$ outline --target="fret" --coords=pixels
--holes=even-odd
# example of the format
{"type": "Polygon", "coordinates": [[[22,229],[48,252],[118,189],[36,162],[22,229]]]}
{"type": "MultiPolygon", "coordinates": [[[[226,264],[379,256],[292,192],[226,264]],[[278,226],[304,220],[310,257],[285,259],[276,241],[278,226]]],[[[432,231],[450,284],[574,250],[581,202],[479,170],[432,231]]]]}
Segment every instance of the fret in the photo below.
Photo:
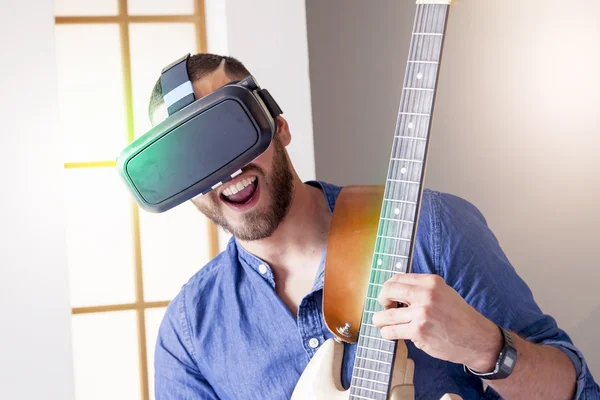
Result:
{"type": "Polygon", "coordinates": [[[360,341],[357,347],[357,356],[361,358],[361,359],[365,358],[374,361],[380,361],[384,362],[389,363],[393,362],[394,357],[394,353],[395,347],[391,346],[386,343],[382,344],[386,347],[381,349],[380,342],[374,342],[367,343],[363,341],[360,341]]]}
{"type": "Polygon", "coordinates": [[[384,372],[370,369],[362,367],[355,366],[352,368],[356,369],[363,370],[370,372],[384,375],[389,376],[389,374],[384,372]]]}
{"type": "Polygon", "coordinates": [[[406,183],[411,184],[420,184],[420,182],[418,181],[399,180],[397,179],[387,179],[387,181],[392,182],[406,183]]]}
{"type": "MultiPolygon", "coordinates": [[[[380,269],[374,267],[370,269],[373,271],[386,272],[390,273],[395,274],[398,272],[396,271],[380,269]]],[[[367,299],[377,300],[375,298],[371,298],[367,297],[367,299]]]]}
{"type": "Polygon", "coordinates": [[[407,256],[403,256],[391,254],[383,253],[379,252],[375,252],[375,254],[377,254],[387,256],[401,258],[408,258],[407,256]]]}
{"type": "MultiPolygon", "coordinates": [[[[354,386],[363,390],[371,391],[372,392],[381,394],[386,395],[387,395],[387,392],[382,391],[371,388],[367,388],[360,386],[354,386]]],[[[381,384],[383,383],[379,382],[377,383],[381,384]]]]}
{"type": "Polygon", "coordinates": [[[380,287],[381,287],[385,286],[383,284],[373,283],[369,283],[369,285],[380,287]]]}
{"type": "Polygon", "coordinates": [[[391,341],[381,338],[378,338],[370,336],[364,335],[359,336],[362,338],[364,337],[365,338],[377,340],[389,343],[393,343],[395,342],[391,341]]]}
{"type": "Polygon", "coordinates": [[[416,205],[417,203],[412,201],[402,200],[390,199],[384,198],[383,201],[399,203],[405,204],[416,205]]]}
{"type": "Polygon", "coordinates": [[[409,242],[412,240],[408,239],[400,238],[396,237],[384,236],[376,236],[380,238],[395,240],[400,241],[405,241],[409,242]]]}
{"type": "Polygon", "coordinates": [[[360,359],[366,360],[371,362],[375,362],[377,363],[391,365],[391,363],[383,361],[371,359],[358,356],[355,356],[355,358],[360,359]]]}
{"type": "Polygon", "coordinates": [[[359,397],[360,399],[379,400],[387,400],[387,395],[385,395],[378,393],[371,392],[368,388],[357,387],[353,385],[350,395],[350,400],[354,397],[359,397]],[[356,391],[362,391],[360,395],[353,393],[356,391]],[[365,396],[370,396],[368,397],[363,397],[365,396]]]}
{"type": "Polygon", "coordinates": [[[432,33],[416,32],[411,33],[414,35],[437,36],[443,36],[443,34],[441,33],[432,33]]]}
{"type": "Polygon", "coordinates": [[[380,381],[363,377],[355,376],[351,378],[354,379],[358,379],[368,381],[379,384],[386,383],[381,381],[380,381]]]}
{"type": "Polygon", "coordinates": [[[416,60],[408,60],[408,63],[423,64],[430,64],[437,65],[440,63],[436,61],[432,61],[416,60]]]}
{"type": "Polygon", "coordinates": [[[388,354],[393,354],[393,352],[391,352],[381,349],[376,349],[368,347],[357,345],[358,348],[365,349],[371,351],[375,351],[388,354]]]}
{"type": "Polygon", "coordinates": [[[393,363],[393,353],[389,352],[380,351],[377,347],[376,343],[372,343],[365,346],[360,344],[357,346],[357,350],[356,357],[359,357],[361,359],[365,359],[382,363],[393,363]]]}
{"type": "Polygon", "coordinates": [[[434,89],[424,88],[403,88],[403,90],[412,91],[423,91],[434,92],[434,89]]]}
{"type": "Polygon", "coordinates": [[[398,113],[401,115],[405,115],[418,116],[430,117],[430,114],[422,113],[415,113],[403,112],[398,113]]]}
{"type": "Polygon", "coordinates": [[[373,400],[373,399],[369,397],[365,397],[355,394],[350,394],[350,396],[349,400],[352,400],[352,398],[357,398],[367,400],[373,400]]]}
{"type": "MultiPolygon", "coordinates": [[[[373,268],[370,269],[373,271],[389,272],[395,275],[399,272],[397,271],[391,271],[387,269],[381,269],[373,267],[373,268]]],[[[373,300],[378,300],[376,299],[370,299],[373,300]]]]}
{"type": "Polygon", "coordinates": [[[379,277],[381,277],[383,273],[388,273],[393,275],[397,272],[390,270],[385,269],[387,270],[379,269],[374,267],[370,269],[372,270],[370,271],[376,271],[380,273],[379,277]]]}
{"type": "Polygon", "coordinates": [[[405,139],[416,140],[421,140],[425,141],[429,139],[425,138],[409,136],[398,135],[394,137],[397,138],[405,139]]]}
{"type": "Polygon", "coordinates": [[[412,159],[395,158],[391,158],[391,160],[396,161],[400,161],[411,162],[420,163],[424,162],[422,160],[412,159]]]}
{"type": "Polygon", "coordinates": [[[381,218],[379,219],[390,221],[394,221],[404,223],[410,224],[414,224],[414,221],[410,221],[398,219],[388,218],[381,218]]]}

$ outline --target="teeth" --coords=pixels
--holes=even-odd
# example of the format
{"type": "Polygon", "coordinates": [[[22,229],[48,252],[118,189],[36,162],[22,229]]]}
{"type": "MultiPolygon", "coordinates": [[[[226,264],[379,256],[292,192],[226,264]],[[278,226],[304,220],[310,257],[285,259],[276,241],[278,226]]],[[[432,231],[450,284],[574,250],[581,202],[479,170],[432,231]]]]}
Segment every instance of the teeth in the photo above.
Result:
{"type": "Polygon", "coordinates": [[[223,190],[223,194],[226,196],[230,196],[242,190],[246,187],[251,184],[256,180],[255,176],[249,178],[245,178],[235,184],[233,184],[229,186],[225,189],[223,190]]]}

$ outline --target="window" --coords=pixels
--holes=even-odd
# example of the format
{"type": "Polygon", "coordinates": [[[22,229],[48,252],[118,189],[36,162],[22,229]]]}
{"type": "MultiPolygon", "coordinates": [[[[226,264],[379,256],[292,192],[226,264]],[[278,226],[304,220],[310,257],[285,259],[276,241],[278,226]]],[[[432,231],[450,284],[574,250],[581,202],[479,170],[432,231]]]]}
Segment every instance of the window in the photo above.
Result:
{"type": "Polygon", "coordinates": [[[115,159],[123,148],[150,128],[147,107],[152,88],[163,67],[185,54],[206,51],[206,37],[203,0],[99,0],[93,1],[55,0],[56,41],[60,122],[64,138],[66,217],[75,379],[76,400],[105,399],[153,399],[153,355],[156,336],[165,308],[184,282],[219,251],[217,228],[188,202],[163,214],[151,214],[139,209],[115,171],[115,159]]]}

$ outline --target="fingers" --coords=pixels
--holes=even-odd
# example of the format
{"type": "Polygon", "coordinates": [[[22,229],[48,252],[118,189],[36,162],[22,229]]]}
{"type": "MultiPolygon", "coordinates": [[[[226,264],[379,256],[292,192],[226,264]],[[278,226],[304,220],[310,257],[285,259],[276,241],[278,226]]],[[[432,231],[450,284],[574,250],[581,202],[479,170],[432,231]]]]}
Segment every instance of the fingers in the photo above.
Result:
{"type": "Polygon", "coordinates": [[[381,328],[380,333],[383,339],[390,340],[413,340],[413,329],[412,325],[408,324],[401,324],[399,325],[392,325],[381,328]]]}
{"type": "Polygon", "coordinates": [[[437,290],[445,283],[442,278],[437,275],[419,274],[397,274],[386,282],[379,293],[378,300],[381,305],[387,308],[393,306],[398,302],[410,305],[417,304],[431,304],[437,290]]]}
{"type": "Polygon", "coordinates": [[[410,323],[412,319],[412,308],[392,308],[386,310],[377,312],[373,314],[372,321],[375,326],[379,328],[386,326],[398,324],[403,324],[410,323]]]}

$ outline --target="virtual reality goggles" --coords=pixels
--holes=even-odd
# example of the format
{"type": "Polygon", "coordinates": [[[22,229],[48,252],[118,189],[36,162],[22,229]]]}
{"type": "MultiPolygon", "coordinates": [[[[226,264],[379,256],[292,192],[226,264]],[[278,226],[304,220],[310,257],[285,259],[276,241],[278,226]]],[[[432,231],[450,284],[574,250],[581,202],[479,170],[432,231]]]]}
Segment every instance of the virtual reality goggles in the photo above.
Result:
{"type": "Polygon", "coordinates": [[[249,164],[267,150],[277,130],[277,117],[282,111],[266,89],[261,89],[254,78],[250,76],[240,81],[232,82],[199,99],[195,98],[187,70],[187,63],[190,53],[161,70],[161,82],[163,97],[169,116],[145,134],[127,146],[117,158],[117,170],[140,206],[147,211],[158,213],[163,212],[197,196],[205,194],[240,174],[243,167],[249,164]]]}

